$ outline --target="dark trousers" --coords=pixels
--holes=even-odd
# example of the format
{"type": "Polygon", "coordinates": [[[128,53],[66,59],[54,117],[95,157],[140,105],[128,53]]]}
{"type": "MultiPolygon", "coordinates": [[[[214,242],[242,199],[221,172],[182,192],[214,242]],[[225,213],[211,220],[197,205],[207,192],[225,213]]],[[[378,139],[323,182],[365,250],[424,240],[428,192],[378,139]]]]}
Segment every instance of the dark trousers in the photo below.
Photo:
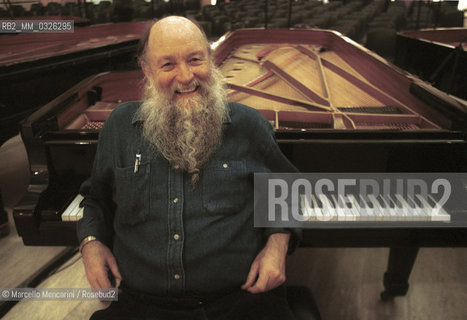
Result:
{"type": "Polygon", "coordinates": [[[127,291],[119,292],[118,301],[115,301],[106,309],[95,312],[92,316],[90,320],[119,319],[131,320],[135,319],[156,320],[293,320],[295,319],[287,303],[284,286],[272,291],[258,294],[252,294],[242,290],[237,290],[228,294],[216,296],[188,298],[178,298],[156,297],[127,291]]]}

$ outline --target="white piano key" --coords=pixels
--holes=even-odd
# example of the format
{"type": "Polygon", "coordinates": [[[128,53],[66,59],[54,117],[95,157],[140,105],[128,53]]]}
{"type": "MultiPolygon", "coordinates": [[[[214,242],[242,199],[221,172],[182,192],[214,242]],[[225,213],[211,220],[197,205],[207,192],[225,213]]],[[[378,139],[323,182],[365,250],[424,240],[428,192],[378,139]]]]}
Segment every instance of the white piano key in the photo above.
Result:
{"type": "Polygon", "coordinates": [[[79,208],[79,206],[76,206],[69,212],[68,217],[68,221],[75,221],[75,217],[74,216],[76,215],[79,208]]]}
{"type": "Polygon", "coordinates": [[[76,196],[67,207],[61,215],[62,221],[70,221],[70,217],[73,211],[79,203],[79,202],[76,196]]]}
{"type": "Polygon", "coordinates": [[[332,195],[333,202],[336,204],[338,216],[339,221],[356,221],[356,216],[355,211],[356,211],[350,203],[350,208],[348,205],[343,196],[339,194],[337,199],[335,195],[332,195]]]}
{"type": "Polygon", "coordinates": [[[380,194],[378,198],[380,201],[381,204],[382,202],[383,212],[387,218],[388,221],[398,221],[399,219],[397,212],[392,206],[391,208],[390,200],[381,195],[380,194]]]}
{"type": "Polygon", "coordinates": [[[433,216],[434,212],[432,207],[427,201],[425,198],[418,194],[417,193],[416,197],[420,202],[422,205],[425,212],[429,218],[430,221],[433,221],[433,216]]]}
{"type": "Polygon", "coordinates": [[[439,208],[439,210],[436,206],[437,202],[430,196],[426,199],[420,195],[416,195],[416,196],[423,205],[426,213],[428,214],[430,221],[442,221],[449,222],[450,220],[450,216],[443,208],[439,208]],[[432,203],[431,205],[429,202],[430,200],[432,203]]]}
{"type": "Polygon", "coordinates": [[[351,221],[356,221],[360,219],[360,215],[359,211],[355,208],[352,202],[349,197],[351,195],[348,195],[346,196],[347,202],[345,200],[343,196],[341,195],[340,194],[341,201],[342,201],[346,204],[346,208],[348,213],[351,217],[351,221]]]}
{"type": "Polygon", "coordinates": [[[428,195],[428,199],[431,200],[432,204],[433,212],[434,213],[432,217],[433,221],[437,221],[448,222],[450,221],[450,215],[446,212],[432,196],[433,195],[428,195]]]}
{"type": "Polygon", "coordinates": [[[398,194],[394,195],[397,197],[405,211],[407,215],[406,214],[407,221],[416,221],[420,220],[417,218],[419,218],[415,211],[409,204],[402,195],[398,194]]]}
{"type": "Polygon", "coordinates": [[[406,200],[408,203],[412,211],[413,211],[417,221],[426,221],[427,219],[427,215],[426,215],[424,210],[421,208],[420,203],[415,200],[413,196],[407,195],[407,199],[406,200]]]}
{"type": "Polygon", "coordinates": [[[312,195],[312,204],[316,217],[317,221],[326,221],[324,217],[323,218],[323,213],[321,209],[315,196],[316,195],[312,195]]]}
{"type": "MultiPolygon", "coordinates": [[[[316,221],[316,216],[314,212],[314,208],[311,207],[311,205],[308,200],[309,197],[303,194],[300,194],[300,206],[302,213],[304,217],[304,221],[316,221]]],[[[311,203],[311,199],[310,197],[310,201],[311,203]]]]}
{"type": "Polygon", "coordinates": [[[407,207],[404,206],[404,202],[405,202],[401,194],[395,194],[394,197],[396,199],[395,203],[397,208],[398,208],[401,215],[403,221],[407,221],[408,219],[409,212],[407,207]]]}
{"type": "Polygon", "coordinates": [[[373,209],[370,205],[362,195],[359,195],[360,201],[360,208],[363,210],[359,213],[361,213],[361,217],[362,221],[375,221],[375,213],[373,209]]]}
{"type": "Polygon", "coordinates": [[[414,203],[416,203],[417,206],[421,215],[423,216],[425,221],[427,221],[431,220],[430,213],[431,209],[426,208],[416,195],[414,195],[413,198],[411,198],[414,203]]]}
{"type": "Polygon", "coordinates": [[[78,208],[79,210],[79,205],[82,200],[83,200],[83,196],[79,194],[72,200],[72,201],[69,206],[65,209],[61,216],[62,221],[72,221],[76,218],[74,216],[78,213],[74,210],[78,208]]]}
{"type": "Polygon", "coordinates": [[[348,195],[344,198],[345,197],[341,196],[343,201],[347,199],[347,202],[346,202],[348,210],[349,210],[352,217],[352,221],[356,221],[360,219],[360,215],[359,211],[355,208],[352,202],[349,197],[351,195],[348,195]]]}
{"type": "Polygon", "coordinates": [[[384,215],[382,211],[379,207],[377,202],[375,202],[375,198],[374,195],[371,194],[367,196],[367,203],[369,207],[373,213],[374,219],[376,221],[383,221],[384,219],[384,215]]]}
{"type": "Polygon", "coordinates": [[[389,195],[384,199],[388,202],[390,209],[391,214],[395,217],[397,221],[401,221],[405,219],[402,210],[400,210],[396,204],[396,202],[393,197],[394,196],[389,195]]]}
{"type": "Polygon", "coordinates": [[[328,197],[323,194],[319,194],[318,197],[322,204],[322,209],[324,221],[330,221],[337,220],[337,215],[336,211],[328,197]]]}
{"type": "Polygon", "coordinates": [[[322,212],[321,210],[314,199],[314,197],[312,194],[311,198],[309,198],[307,199],[311,201],[310,206],[312,208],[313,216],[316,221],[322,221],[322,212]]]}
{"type": "Polygon", "coordinates": [[[350,200],[352,204],[352,206],[357,213],[356,216],[356,221],[365,221],[365,218],[366,216],[363,211],[365,210],[361,208],[357,200],[354,195],[351,194],[347,196],[350,200]]]}
{"type": "Polygon", "coordinates": [[[84,211],[84,207],[79,207],[78,213],[77,213],[76,217],[76,221],[77,221],[83,218],[84,211]]]}
{"type": "Polygon", "coordinates": [[[364,204],[363,200],[361,200],[360,196],[350,195],[352,196],[349,196],[355,209],[359,211],[359,216],[361,221],[368,221],[368,213],[364,204]]]}
{"type": "Polygon", "coordinates": [[[331,200],[333,204],[335,212],[336,218],[335,220],[340,221],[346,221],[346,218],[344,208],[340,206],[334,194],[331,195],[331,200]]]}
{"type": "Polygon", "coordinates": [[[373,204],[373,208],[375,211],[376,220],[379,221],[388,221],[388,217],[390,217],[385,214],[385,211],[383,207],[382,207],[380,203],[377,199],[373,194],[369,194],[368,197],[372,204],[373,204]]]}
{"type": "Polygon", "coordinates": [[[77,206],[76,206],[72,213],[70,215],[70,221],[77,221],[81,219],[83,217],[84,207],[80,207],[79,205],[77,206]]]}
{"type": "Polygon", "coordinates": [[[376,198],[373,194],[369,194],[368,197],[369,200],[372,206],[373,212],[374,210],[375,220],[378,221],[383,221],[385,220],[385,216],[383,210],[383,209],[379,203],[376,198]]]}

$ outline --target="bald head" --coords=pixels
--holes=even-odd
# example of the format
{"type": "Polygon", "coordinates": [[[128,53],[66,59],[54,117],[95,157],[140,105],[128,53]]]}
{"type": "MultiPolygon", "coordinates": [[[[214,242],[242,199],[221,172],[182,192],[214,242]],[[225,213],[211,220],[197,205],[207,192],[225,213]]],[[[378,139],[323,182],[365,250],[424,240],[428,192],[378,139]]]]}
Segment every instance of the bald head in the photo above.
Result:
{"type": "Polygon", "coordinates": [[[211,72],[211,58],[206,37],[200,28],[191,21],[183,17],[171,16],[160,20],[153,25],[150,30],[143,60],[140,62],[147,79],[153,82],[156,88],[167,95],[173,101],[179,101],[193,98],[202,94],[203,89],[200,83],[207,80],[210,76],[211,72]]]}
{"type": "Polygon", "coordinates": [[[195,41],[204,45],[207,49],[209,56],[211,53],[211,49],[207,38],[201,27],[194,22],[184,17],[178,16],[169,16],[155,22],[150,28],[143,45],[143,50],[140,57],[140,62],[147,63],[150,56],[157,48],[164,45],[168,39],[182,43],[188,40],[191,41],[195,41]]]}
{"type": "Polygon", "coordinates": [[[194,37],[197,41],[201,41],[207,44],[207,40],[205,35],[201,28],[192,21],[184,17],[176,16],[170,16],[160,20],[153,24],[150,34],[149,41],[151,42],[155,37],[162,36],[173,36],[181,38],[179,39],[194,37]]]}

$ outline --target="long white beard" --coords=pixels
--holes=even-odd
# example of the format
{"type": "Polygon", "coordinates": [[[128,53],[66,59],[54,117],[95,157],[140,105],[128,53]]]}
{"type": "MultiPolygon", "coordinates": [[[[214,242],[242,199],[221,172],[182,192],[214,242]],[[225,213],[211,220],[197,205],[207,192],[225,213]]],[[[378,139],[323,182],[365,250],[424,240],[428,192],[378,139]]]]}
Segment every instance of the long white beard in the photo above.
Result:
{"type": "Polygon", "coordinates": [[[152,79],[147,79],[144,89],[143,101],[140,111],[144,119],[143,130],[143,136],[153,148],[156,155],[158,151],[168,160],[171,165],[187,172],[191,175],[193,185],[197,181],[200,169],[209,159],[220,143],[222,135],[222,126],[228,113],[228,109],[223,98],[225,93],[223,76],[215,66],[211,64],[211,75],[207,81],[198,81],[199,93],[190,98],[179,99],[174,103],[170,98],[174,90],[165,93],[161,88],[156,88],[152,79]]]}

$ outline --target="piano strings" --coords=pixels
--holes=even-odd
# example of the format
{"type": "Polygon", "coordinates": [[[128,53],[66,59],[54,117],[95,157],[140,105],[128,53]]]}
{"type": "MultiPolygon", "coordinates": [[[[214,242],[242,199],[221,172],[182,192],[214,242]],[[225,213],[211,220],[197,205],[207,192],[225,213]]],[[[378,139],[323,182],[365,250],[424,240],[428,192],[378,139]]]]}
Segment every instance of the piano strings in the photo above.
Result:
{"type": "Polygon", "coordinates": [[[373,127],[396,130],[418,130],[424,128],[439,129],[439,126],[421,115],[416,113],[402,101],[389,94],[369,81],[347,63],[334,51],[315,45],[301,44],[297,45],[283,44],[256,44],[237,47],[220,67],[226,77],[227,85],[231,90],[228,94],[229,100],[247,104],[261,110],[271,110],[276,113],[272,120],[276,129],[308,128],[300,120],[305,112],[316,116],[314,123],[322,123],[311,128],[355,129],[369,129],[373,127]],[[296,112],[295,121],[288,121],[288,125],[282,126],[279,112],[290,111],[296,112]],[[331,113],[330,117],[320,117],[319,112],[331,113]],[[290,123],[296,123],[296,126],[290,127],[290,123]]]}

